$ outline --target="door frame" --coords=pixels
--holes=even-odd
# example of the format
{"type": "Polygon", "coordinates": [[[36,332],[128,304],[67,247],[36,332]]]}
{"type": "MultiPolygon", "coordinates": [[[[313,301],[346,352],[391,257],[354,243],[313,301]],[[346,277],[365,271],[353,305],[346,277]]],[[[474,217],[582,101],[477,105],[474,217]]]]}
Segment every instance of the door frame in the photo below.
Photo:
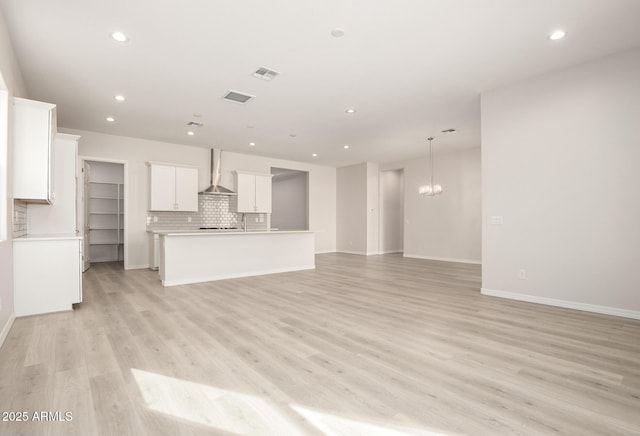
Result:
{"type": "MultiPolygon", "coordinates": [[[[78,155],[78,164],[75,168],[84,168],[84,162],[88,161],[110,163],[123,164],[124,182],[124,266],[125,271],[129,269],[129,255],[128,232],[130,228],[128,223],[129,219],[129,193],[128,170],[128,161],[124,160],[82,155],[78,155]]],[[[81,170],[77,170],[81,173],[76,178],[78,185],[79,192],[82,192],[82,196],[78,196],[77,201],[77,207],[78,219],[82,218],[82,221],[78,220],[78,223],[84,225],[84,198],[85,200],[84,183],[79,182],[83,179],[81,170]]]]}

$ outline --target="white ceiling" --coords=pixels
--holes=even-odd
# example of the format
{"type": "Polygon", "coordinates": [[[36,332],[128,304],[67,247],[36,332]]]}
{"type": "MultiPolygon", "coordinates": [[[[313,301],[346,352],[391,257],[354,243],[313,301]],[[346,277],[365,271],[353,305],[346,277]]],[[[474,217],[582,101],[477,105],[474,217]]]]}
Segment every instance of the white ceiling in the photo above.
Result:
{"type": "Polygon", "coordinates": [[[341,166],[366,161],[389,162],[426,155],[426,136],[435,135],[434,152],[480,146],[479,93],[539,74],[640,45],[640,0],[329,0],[312,2],[297,0],[266,1],[262,0],[0,0],[30,98],[58,104],[59,126],[129,136],[341,166]],[[229,88],[258,96],[244,106],[224,101],[220,98],[229,88]],[[280,76],[268,83],[250,75],[260,65],[282,72],[280,76]],[[117,30],[125,32],[131,40],[123,45],[115,42],[108,35],[117,30]],[[569,36],[558,42],[546,38],[556,28],[564,28],[569,36]],[[193,120],[205,123],[189,138],[186,123],[193,120]],[[331,29],[344,27],[345,37],[333,38],[331,29]],[[455,127],[460,133],[445,136],[440,131],[455,127]],[[128,100],[121,104],[112,97],[123,93],[128,100]],[[109,114],[117,119],[114,124],[104,121],[109,114]],[[357,108],[357,114],[347,115],[346,108],[357,108]]]}

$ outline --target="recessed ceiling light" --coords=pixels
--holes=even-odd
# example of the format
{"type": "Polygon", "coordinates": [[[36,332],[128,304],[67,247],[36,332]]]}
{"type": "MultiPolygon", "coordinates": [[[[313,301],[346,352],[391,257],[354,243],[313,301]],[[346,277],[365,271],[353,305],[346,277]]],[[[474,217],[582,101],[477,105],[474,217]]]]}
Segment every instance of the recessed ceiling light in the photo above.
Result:
{"type": "Polygon", "coordinates": [[[118,31],[111,34],[112,39],[113,39],[118,42],[127,42],[128,40],[127,36],[123,33],[118,31]]]}
{"type": "Polygon", "coordinates": [[[343,147],[344,149],[348,149],[351,147],[348,145],[344,145],[343,147]]]}
{"type": "Polygon", "coordinates": [[[192,136],[193,136],[196,134],[192,131],[187,131],[187,135],[192,136]]]}
{"type": "Polygon", "coordinates": [[[563,38],[566,36],[566,32],[562,30],[556,30],[549,35],[549,39],[552,40],[558,40],[563,38]]]}
{"type": "Polygon", "coordinates": [[[255,142],[251,142],[250,141],[249,146],[255,146],[256,145],[255,142]]]}
{"type": "Polygon", "coordinates": [[[289,136],[292,138],[298,137],[297,136],[297,135],[293,133],[292,132],[289,136]]]}
{"type": "Polygon", "coordinates": [[[344,36],[345,32],[343,28],[339,28],[339,27],[332,30],[331,33],[332,36],[338,38],[344,36]]]}
{"type": "Polygon", "coordinates": [[[356,110],[352,108],[348,109],[345,112],[349,114],[353,114],[356,113],[356,110]]]}
{"type": "Polygon", "coordinates": [[[317,153],[313,153],[312,156],[313,157],[317,157],[317,153]]]}
{"type": "Polygon", "coordinates": [[[115,98],[115,100],[122,102],[126,100],[126,98],[122,95],[117,95],[113,98],[115,98]]]}
{"type": "Polygon", "coordinates": [[[106,117],[106,121],[109,122],[113,122],[116,120],[113,117],[109,116],[110,117],[106,117]]]}
{"type": "Polygon", "coordinates": [[[195,113],[194,112],[193,117],[199,118],[202,117],[202,114],[200,113],[195,113]]]}

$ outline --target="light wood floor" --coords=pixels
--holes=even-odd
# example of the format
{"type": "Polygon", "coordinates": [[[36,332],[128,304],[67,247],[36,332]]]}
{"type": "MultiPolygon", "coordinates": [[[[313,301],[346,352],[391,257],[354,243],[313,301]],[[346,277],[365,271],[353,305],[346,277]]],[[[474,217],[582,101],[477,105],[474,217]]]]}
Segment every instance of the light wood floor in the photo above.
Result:
{"type": "Polygon", "coordinates": [[[74,420],[67,422],[0,423],[0,434],[143,435],[261,434],[272,435],[319,434],[361,435],[438,434],[492,435],[507,434],[560,434],[573,435],[640,434],[640,322],[483,296],[479,294],[480,271],[478,266],[408,259],[393,255],[367,257],[326,253],[317,257],[317,270],[165,288],[160,285],[156,273],[147,270],[123,271],[115,264],[95,264],[84,276],[85,301],[74,312],[17,319],[0,353],[0,411],[71,411],[74,420]]]}

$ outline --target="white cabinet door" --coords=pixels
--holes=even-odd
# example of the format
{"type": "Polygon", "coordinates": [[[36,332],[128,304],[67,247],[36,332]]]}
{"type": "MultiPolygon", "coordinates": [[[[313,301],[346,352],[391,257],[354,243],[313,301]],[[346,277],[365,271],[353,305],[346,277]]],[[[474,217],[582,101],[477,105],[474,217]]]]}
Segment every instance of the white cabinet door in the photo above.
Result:
{"type": "Polygon", "coordinates": [[[176,168],[172,166],[158,165],[150,165],[150,210],[157,211],[175,211],[176,173],[176,168]]]}
{"type": "Polygon", "coordinates": [[[179,167],[168,165],[150,164],[150,211],[190,211],[194,212],[198,211],[198,168],[179,167]]]}
{"type": "Polygon", "coordinates": [[[187,211],[198,212],[198,171],[196,168],[176,167],[175,170],[175,195],[176,211],[187,211]]]}
{"type": "Polygon", "coordinates": [[[251,174],[237,173],[236,185],[237,193],[237,212],[244,213],[255,213],[255,199],[256,193],[255,176],[251,174]]]}
{"type": "Polygon", "coordinates": [[[51,104],[18,98],[13,98],[13,147],[14,175],[13,188],[14,198],[34,202],[51,203],[53,199],[52,172],[52,144],[56,129],[55,105],[51,104]]]}
{"type": "Polygon", "coordinates": [[[272,209],[272,179],[271,175],[255,175],[255,212],[260,213],[271,213],[272,209]]]}
{"type": "Polygon", "coordinates": [[[272,193],[272,176],[269,174],[262,174],[238,171],[236,180],[237,194],[237,212],[246,213],[271,213],[272,193]]]}
{"type": "Polygon", "coordinates": [[[72,304],[81,301],[81,280],[80,239],[42,240],[22,240],[18,238],[13,241],[14,255],[14,307],[16,316],[24,316],[62,311],[72,309],[72,304]]]}

